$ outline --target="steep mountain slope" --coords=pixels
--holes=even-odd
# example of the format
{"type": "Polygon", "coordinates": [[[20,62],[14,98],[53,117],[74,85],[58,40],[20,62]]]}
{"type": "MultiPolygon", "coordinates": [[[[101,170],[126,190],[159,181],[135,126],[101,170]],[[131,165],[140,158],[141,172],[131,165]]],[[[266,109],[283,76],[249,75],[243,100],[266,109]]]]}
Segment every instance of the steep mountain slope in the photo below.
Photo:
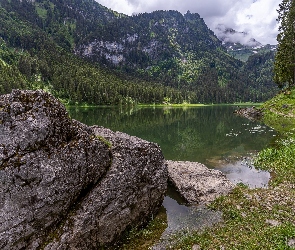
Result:
{"type": "MultiPolygon", "coordinates": [[[[7,47],[21,49],[27,56],[31,69],[33,61],[37,62],[39,78],[61,97],[76,102],[87,102],[101,104],[120,103],[120,100],[132,100],[138,102],[161,102],[165,99],[174,102],[195,102],[212,103],[246,101],[262,101],[274,94],[275,86],[272,82],[265,82],[258,87],[241,61],[235,59],[228,54],[222,43],[206,25],[200,16],[189,12],[184,15],[176,11],[158,11],[136,15],[131,17],[117,13],[102,6],[93,0],[55,0],[15,1],[1,0],[0,28],[0,35],[7,47]],[[75,65],[71,68],[98,71],[100,75],[104,75],[104,80],[95,82],[96,73],[83,75],[88,81],[76,80],[77,74],[68,68],[68,64],[75,65]],[[106,94],[106,89],[99,92],[95,86],[100,86],[102,82],[111,93],[114,87],[116,97],[108,98],[114,94],[106,94]],[[128,91],[120,91],[108,80],[113,78],[120,82],[120,86],[128,91]],[[67,77],[60,78],[59,75],[65,75],[60,69],[66,69],[68,73],[67,77]],[[77,82],[68,85],[61,82],[65,79],[69,82],[77,82]],[[100,103],[96,101],[94,96],[99,96],[100,103]],[[162,89],[160,93],[154,90],[158,87],[162,89]],[[88,63],[77,57],[87,59],[88,63]],[[142,97],[143,93],[147,93],[147,97],[142,97]]],[[[32,68],[30,74],[25,75],[22,68],[21,74],[28,81],[32,82],[32,74],[35,78],[36,74],[32,68]]],[[[25,57],[20,55],[15,57],[14,63],[20,65],[20,58],[25,57]]],[[[35,81],[34,86],[42,84],[35,81]]]]}
{"type": "Polygon", "coordinates": [[[34,1],[26,0],[21,1],[19,0],[11,1],[5,0],[1,0],[0,6],[5,9],[9,14],[13,14],[20,19],[28,22],[35,26],[37,26],[47,33],[60,45],[64,47],[73,49],[76,43],[90,34],[94,30],[106,24],[118,14],[104,7],[93,0],[68,0],[64,1],[52,0],[49,1],[45,0],[38,0],[34,1]]]}
{"type": "Polygon", "coordinates": [[[184,101],[185,96],[195,95],[192,93],[183,92],[158,84],[132,78],[130,79],[123,75],[118,75],[106,69],[82,60],[71,53],[67,52],[67,48],[60,47],[52,37],[41,29],[36,24],[23,19],[21,15],[16,12],[12,13],[1,7],[0,12],[0,82],[0,94],[8,93],[14,88],[33,89],[40,88],[48,90],[56,96],[64,100],[70,104],[80,103],[97,104],[127,104],[136,102],[147,103],[161,103],[164,98],[169,98],[170,102],[180,103],[184,101]]]}

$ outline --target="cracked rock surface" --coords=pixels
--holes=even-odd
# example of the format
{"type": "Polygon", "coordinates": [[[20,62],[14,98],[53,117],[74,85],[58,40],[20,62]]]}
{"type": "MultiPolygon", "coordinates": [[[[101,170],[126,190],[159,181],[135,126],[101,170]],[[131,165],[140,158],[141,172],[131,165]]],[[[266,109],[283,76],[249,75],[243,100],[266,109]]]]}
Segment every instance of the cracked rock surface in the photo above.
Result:
{"type": "Polygon", "coordinates": [[[161,204],[167,187],[167,170],[162,153],[158,145],[122,133],[116,132],[97,126],[89,127],[77,121],[70,119],[64,106],[50,94],[42,91],[26,91],[14,90],[11,94],[0,96],[0,249],[96,249],[101,246],[111,244],[119,237],[126,228],[143,224],[157,211],[161,204]]]}

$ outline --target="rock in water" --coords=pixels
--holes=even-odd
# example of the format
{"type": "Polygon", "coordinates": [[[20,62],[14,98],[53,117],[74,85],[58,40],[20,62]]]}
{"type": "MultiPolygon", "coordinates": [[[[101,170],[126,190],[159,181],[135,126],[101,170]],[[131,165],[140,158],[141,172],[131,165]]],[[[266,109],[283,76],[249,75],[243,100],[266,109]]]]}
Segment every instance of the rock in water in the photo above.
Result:
{"type": "Polygon", "coordinates": [[[69,118],[65,108],[59,101],[49,94],[42,91],[26,91],[14,90],[11,94],[0,96],[0,250],[23,249],[96,249],[101,246],[113,243],[126,228],[139,225],[146,222],[157,210],[161,205],[167,185],[167,170],[161,150],[157,145],[119,132],[115,133],[107,129],[96,127],[89,127],[69,118]]]}
{"type": "Polygon", "coordinates": [[[228,194],[235,186],[227,179],[223,173],[217,170],[209,169],[204,165],[200,163],[195,162],[181,161],[166,161],[168,166],[169,179],[171,183],[175,186],[183,198],[189,203],[193,204],[208,203],[212,201],[219,196],[228,194]]]}
{"type": "Polygon", "coordinates": [[[256,109],[256,107],[254,106],[252,107],[241,108],[239,109],[234,111],[234,113],[238,115],[246,118],[250,120],[260,120],[263,116],[263,114],[262,109],[256,109]]]}

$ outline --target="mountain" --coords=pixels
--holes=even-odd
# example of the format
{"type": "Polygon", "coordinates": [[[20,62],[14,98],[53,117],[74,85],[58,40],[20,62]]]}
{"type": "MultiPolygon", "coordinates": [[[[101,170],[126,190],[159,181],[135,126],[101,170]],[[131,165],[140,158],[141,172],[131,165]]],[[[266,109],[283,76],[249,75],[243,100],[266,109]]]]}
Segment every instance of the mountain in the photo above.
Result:
{"type": "Polygon", "coordinates": [[[237,59],[241,60],[246,62],[250,56],[259,53],[263,53],[271,51],[276,52],[276,45],[263,45],[254,38],[251,37],[249,33],[245,32],[240,32],[221,24],[219,24],[214,31],[219,39],[223,42],[222,43],[226,48],[228,53],[237,59]]]}
{"type": "MultiPolygon", "coordinates": [[[[222,43],[206,25],[202,18],[197,14],[188,12],[183,15],[176,11],[158,11],[130,16],[124,15],[111,10],[99,4],[93,0],[37,0],[33,1],[25,0],[0,0],[0,30],[1,44],[0,51],[3,73],[7,79],[12,78],[10,85],[16,84],[25,88],[35,88],[39,87],[47,89],[57,96],[72,103],[109,104],[114,104],[134,102],[147,103],[159,103],[166,102],[217,103],[247,101],[263,101],[275,93],[276,87],[272,80],[266,78],[257,85],[257,79],[252,78],[248,69],[243,62],[232,57],[222,43]]],[[[6,93],[10,88],[6,80],[2,85],[2,93],[6,93]]],[[[270,64],[262,64],[259,69],[270,67],[270,64]]]]}

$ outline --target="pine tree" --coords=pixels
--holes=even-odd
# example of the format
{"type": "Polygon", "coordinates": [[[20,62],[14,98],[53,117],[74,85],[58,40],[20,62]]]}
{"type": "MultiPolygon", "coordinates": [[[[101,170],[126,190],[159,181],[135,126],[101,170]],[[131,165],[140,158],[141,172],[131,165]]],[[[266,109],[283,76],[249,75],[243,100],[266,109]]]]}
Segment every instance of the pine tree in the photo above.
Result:
{"type": "Polygon", "coordinates": [[[283,0],[279,6],[278,13],[279,15],[277,21],[280,22],[279,33],[277,37],[278,44],[278,48],[275,61],[275,65],[274,70],[275,74],[274,79],[277,84],[281,88],[286,85],[289,87],[294,86],[295,82],[295,0],[283,0]]]}

